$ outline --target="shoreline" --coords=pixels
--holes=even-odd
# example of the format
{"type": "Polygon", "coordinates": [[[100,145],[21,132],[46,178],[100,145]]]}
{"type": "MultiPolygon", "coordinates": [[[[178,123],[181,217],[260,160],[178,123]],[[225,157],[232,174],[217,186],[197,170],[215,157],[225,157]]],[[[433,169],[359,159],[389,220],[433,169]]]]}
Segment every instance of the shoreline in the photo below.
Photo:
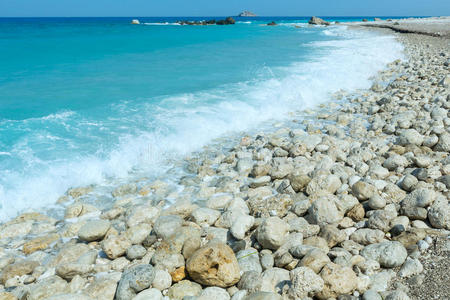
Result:
{"type": "MultiPolygon", "coordinates": [[[[186,188],[203,196],[206,207],[199,207],[187,198],[163,210],[161,200],[170,196],[171,190],[163,183],[157,181],[139,190],[135,184],[119,186],[113,193],[119,199],[110,210],[102,211],[89,204],[75,203],[66,208],[66,219],[58,221],[39,214],[24,214],[0,226],[0,240],[3,247],[1,284],[9,289],[0,296],[28,294],[29,299],[42,299],[52,294],[57,299],[98,299],[100,294],[106,299],[123,299],[170,296],[175,299],[181,299],[180,295],[201,295],[205,300],[213,294],[222,299],[243,299],[252,292],[282,293],[285,298],[301,298],[314,295],[322,299],[345,294],[376,298],[373,292],[388,299],[406,292],[410,279],[419,280],[427,261],[420,261],[430,250],[429,246],[449,234],[448,211],[450,163],[448,153],[449,104],[448,87],[448,44],[444,38],[399,36],[410,59],[406,62],[396,61],[380,73],[371,90],[340,95],[350,101],[322,104],[310,119],[302,121],[304,129],[281,128],[274,132],[242,137],[240,144],[231,149],[228,154],[203,152],[188,165],[195,175],[181,179],[186,188]],[[132,194],[156,195],[149,204],[132,204],[132,194]],[[385,262],[376,251],[388,251],[392,246],[396,262],[385,262]],[[400,267],[402,285],[390,287],[389,283],[400,267]],[[227,257],[226,261],[205,255],[205,250],[227,257]],[[422,52],[425,59],[434,58],[434,62],[421,62],[415,48],[422,52]],[[216,276],[207,275],[217,264],[216,276]],[[394,77],[387,87],[379,84],[394,77]],[[56,288],[43,291],[51,284],[56,288]],[[336,271],[342,278],[333,278],[336,271]],[[441,68],[447,59],[447,69],[441,68]]],[[[67,194],[76,199],[90,192],[89,187],[69,190],[67,194]]],[[[416,291],[411,285],[412,294],[427,293],[425,287],[416,291]]],[[[450,252],[442,247],[444,256],[450,252]]]]}
{"type": "Polygon", "coordinates": [[[432,17],[430,18],[416,18],[396,19],[389,21],[381,20],[370,22],[356,22],[350,25],[355,25],[364,27],[373,28],[388,29],[394,32],[404,34],[416,34],[430,36],[435,37],[450,38],[450,17],[432,17]]]}

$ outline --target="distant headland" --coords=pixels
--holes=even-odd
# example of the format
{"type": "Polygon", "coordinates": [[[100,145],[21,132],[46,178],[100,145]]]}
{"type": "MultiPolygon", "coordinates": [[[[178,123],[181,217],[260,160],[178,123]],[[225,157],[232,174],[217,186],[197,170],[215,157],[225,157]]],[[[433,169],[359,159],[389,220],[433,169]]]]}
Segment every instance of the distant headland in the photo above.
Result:
{"type": "Polygon", "coordinates": [[[256,17],[257,15],[252,12],[246,10],[242,12],[237,16],[240,17],[256,17]]]}

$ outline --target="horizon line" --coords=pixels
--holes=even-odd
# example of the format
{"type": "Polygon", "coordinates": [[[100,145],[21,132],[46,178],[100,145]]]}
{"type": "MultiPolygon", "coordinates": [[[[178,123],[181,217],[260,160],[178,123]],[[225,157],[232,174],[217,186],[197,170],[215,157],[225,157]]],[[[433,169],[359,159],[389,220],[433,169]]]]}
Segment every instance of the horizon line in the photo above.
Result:
{"type": "MultiPolygon", "coordinates": [[[[167,16],[161,15],[163,16],[0,16],[0,18],[159,18],[175,17],[179,18],[186,17],[196,17],[194,18],[203,17],[207,18],[216,17],[241,17],[237,15],[228,15],[206,16],[189,16],[185,15],[183,16],[171,15],[173,16],[165,15],[167,16]]],[[[306,18],[314,16],[323,18],[340,17],[449,17],[445,15],[437,15],[433,16],[427,15],[334,15],[336,16],[328,15],[330,16],[322,15],[306,15],[302,16],[298,15],[259,15],[248,17],[242,16],[242,18],[268,17],[293,17],[306,18]]]]}

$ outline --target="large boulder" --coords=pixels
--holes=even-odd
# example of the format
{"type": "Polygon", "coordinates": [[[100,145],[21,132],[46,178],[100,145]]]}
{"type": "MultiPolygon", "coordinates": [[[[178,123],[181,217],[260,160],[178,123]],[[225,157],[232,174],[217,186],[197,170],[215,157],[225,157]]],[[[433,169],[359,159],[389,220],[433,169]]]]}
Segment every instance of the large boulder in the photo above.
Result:
{"type": "Polygon", "coordinates": [[[213,241],[194,252],[187,262],[187,270],[190,276],[194,281],[206,286],[211,286],[228,287],[233,285],[239,281],[240,277],[240,271],[238,262],[231,248],[225,244],[220,242],[213,241]]]}
{"type": "Polygon", "coordinates": [[[313,16],[308,22],[309,24],[314,25],[330,25],[330,23],[326,21],[323,20],[323,19],[313,16]]]}

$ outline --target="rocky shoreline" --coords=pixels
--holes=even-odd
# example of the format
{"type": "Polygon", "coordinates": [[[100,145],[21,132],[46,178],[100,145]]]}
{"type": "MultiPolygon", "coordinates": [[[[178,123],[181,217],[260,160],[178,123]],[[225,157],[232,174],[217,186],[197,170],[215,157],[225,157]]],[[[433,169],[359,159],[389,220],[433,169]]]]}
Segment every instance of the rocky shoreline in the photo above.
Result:
{"type": "Polygon", "coordinates": [[[143,186],[138,182],[117,187],[112,194],[116,203],[110,208],[102,210],[82,201],[93,189],[88,187],[69,190],[65,198],[75,201],[67,207],[64,219],[57,220],[38,213],[26,213],[0,226],[0,299],[234,299],[369,299],[445,299],[449,284],[448,271],[450,251],[449,233],[450,227],[450,104],[449,39],[406,34],[398,37],[404,44],[408,61],[393,61],[375,80],[371,89],[352,93],[340,92],[335,94],[337,100],[310,112],[310,117],[301,121],[299,128],[282,127],[273,132],[245,136],[229,151],[213,149],[202,153],[186,162],[190,175],[182,178],[183,192],[177,193],[161,180],[143,186]],[[166,198],[177,199],[172,206],[164,208],[166,198]]]}

